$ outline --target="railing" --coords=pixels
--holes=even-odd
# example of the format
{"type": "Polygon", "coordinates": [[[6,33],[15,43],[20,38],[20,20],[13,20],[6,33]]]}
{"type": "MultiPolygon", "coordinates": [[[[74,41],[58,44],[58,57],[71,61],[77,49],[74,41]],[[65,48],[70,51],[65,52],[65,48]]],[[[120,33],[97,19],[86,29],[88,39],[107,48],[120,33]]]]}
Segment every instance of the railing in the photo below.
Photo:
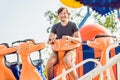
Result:
{"type": "Polygon", "coordinates": [[[120,80],[120,62],[118,62],[117,65],[117,76],[118,78],[116,79],[120,80]]]}
{"type": "MultiPolygon", "coordinates": [[[[106,62],[108,63],[110,60],[109,56],[110,52],[109,54],[111,48],[116,47],[119,45],[119,42],[113,42],[115,43],[111,43],[108,47],[106,51],[106,62]]],[[[111,80],[109,76],[110,74],[109,70],[107,68],[106,72],[107,70],[107,74],[108,80],[111,80]]],[[[119,72],[118,70],[117,72],[119,72]]],[[[118,63],[119,63],[119,62],[118,61],[118,63]]],[[[116,62],[116,64],[117,64],[117,63],[116,62]]],[[[117,75],[118,77],[118,74],[117,75]]],[[[119,78],[119,80],[120,80],[120,79],[119,78]]]]}
{"type": "Polygon", "coordinates": [[[110,49],[116,46],[118,46],[118,43],[120,42],[117,42],[113,43],[107,48],[106,53],[107,62],[106,65],[102,66],[101,66],[100,62],[96,61],[98,60],[92,59],[87,59],[81,62],[75,66],[71,68],[63,73],[54,78],[53,80],[57,80],[63,76],[69,73],[75,69],[86,63],[90,61],[97,63],[99,66],[100,67],[97,67],[87,73],[78,79],[79,80],[91,80],[97,76],[100,75],[100,80],[103,80],[103,76],[102,73],[106,70],[107,70],[107,74],[108,80],[110,80],[109,77],[110,73],[108,69],[109,68],[113,66],[115,64],[117,64],[117,79],[120,80],[120,75],[119,77],[120,71],[120,54],[118,54],[115,56],[109,59],[109,53],[110,49]]]}
{"type": "MultiPolygon", "coordinates": [[[[72,71],[80,66],[81,66],[86,63],[89,62],[93,62],[97,64],[98,66],[95,68],[101,68],[102,66],[99,61],[98,61],[94,59],[87,59],[81,62],[75,66],[71,68],[63,73],[54,78],[53,80],[57,80],[63,76],[66,75],[72,71]]],[[[101,73],[100,77],[103,78],[103,75],[101,73]]],[[[90,80],[90,79],[89,78],[89,80],[90,80]]]]}
{"type": "MultiPolygon", "coordinates": [[[[118,62],[120,62],[120,54],[117,55],[110,59],[110,60],[106,65],[101,68],[98,68],[91,71],[87,74],[79,78],[78,80],[90,80],[90,77],[93,78],[95,77],[110,67],[118,62]],[[87,75],[87,76],[86,77],[86,75],[87,75]]],[[[118,80],[119,80],[119,79],[118,78],[118,80]]]]}

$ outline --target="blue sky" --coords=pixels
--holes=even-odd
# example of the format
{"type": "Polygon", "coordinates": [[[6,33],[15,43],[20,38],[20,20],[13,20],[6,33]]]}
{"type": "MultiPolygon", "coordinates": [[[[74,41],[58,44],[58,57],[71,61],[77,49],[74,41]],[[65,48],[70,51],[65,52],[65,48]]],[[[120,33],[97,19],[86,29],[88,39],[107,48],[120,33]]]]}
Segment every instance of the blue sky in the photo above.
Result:
{"type": "Polygon", "coordinates": [[[55,11],[62,5],[59,0],[0,0],[0,43],[6,43],[10,44],[15,41],[20,40],[29,39],[33,39],[37,42],[41,42],[46,41],[46,40],[48,37],[48,35],[46,31],[46,28],[50,26],[48,21],[47,20],[44,16],[44,13],[49,10],[55,11]]]}

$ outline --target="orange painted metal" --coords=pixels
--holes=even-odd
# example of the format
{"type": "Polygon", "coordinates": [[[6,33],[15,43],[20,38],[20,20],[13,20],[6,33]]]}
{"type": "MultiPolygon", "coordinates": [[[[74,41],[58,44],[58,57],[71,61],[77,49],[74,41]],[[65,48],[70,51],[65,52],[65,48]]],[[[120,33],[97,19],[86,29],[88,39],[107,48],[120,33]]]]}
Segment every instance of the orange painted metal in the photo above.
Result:
{"type": "MultiPolygon", "coordinates": [[[[54,67],[55,69],[54,71],[55,73],[54,73],[54,77],[58,76],[59,74],[63,73],[67,69],[67,66],[63,62],[62,60],[63,60],[63,58],[65,54],[65,51],[71,50],[71,49],[74,49],[80,46],[80,43],[77,44],[76,43],[71,42],[67,40],[62,40],[62,39],[55,40],[55,42],[54,45],[52,47],[53,50],[58,52],[58,60],[59,61],[58,64],[54,67]],[[56,72],[55,71],[56,71],[56,72]]],[[[65,76],[61,78],[59,80],[72,80],[70,79],[70,75],[65,76]]]]}
{"type": "Polygon", "coordinates": [[[22,67],[21,71],[20,80],[42,80],[42,79],[36,68],[32,65],[30,60],[29,56],[31,52],[45,48],[45,43],[35,44],[31,41],[26,42],[28,43],[24,42],[21,42],[19,46],[17,46],[18,52],[20,54],[22,62],[22,67]]]}
{"type": "Polygon", "coordinates": [[[9,54],[16,51],[16,49],[12,47],[11,48],[7,48],[7,46],[1,44],[0,47],[0,80],[16,80],[16,79],[10,69],[5,66],[4,60],[4,56],[5,54],[9,54]]]}
{"type": "MultiPolygon", "coordinates": [[[[77,64],[83,61],[83,55],[82,46],[80,46],[76,48],[76,54],[77,52],[76,57],[76,64],[77,64]]],[[[77,71],[77,73],[79,77],[83,76],[84,72],[83,69],[84,71],[83,66],[81,66],[76,69],[77,71]]]]}
{"type": "MultiPolygon", "coordinates": [[[[115,80],[117,80],[117,65],[113,65],[112,67],[115,78],[115,80]]],[[[115,48],[112,48],[110,51],[110,57],[114,57],[116,54],[115,48]]]]}
{"type": "MultiPolygon", "coordinates": [[[[101,57],[100,57],[100,62],[103,67],[107,62],[106,61],[108,60],[106,59],[106,51],[108,47],[110,45],[111,39],[110,37],[102,37],[102,38],[96,38],[95,40],[86,42],[88,43],[88,46],[92,47],[92,48],[99,49],[101,50],[101,57]]],[[[110,75],[109,75],[111,80],[115,80],[115,78],[113,74],[113,71],[112,68],[109,68],[109,71],[110,71],[110,75]]],[[[103,72],[104,80],[107,80],[107,74],[106,74],[106,71],[105,72],[103,72]]],[[[98,78],[97,80],[99,80],[98,78]]],[[[99,78],[99,77],[98,77],[99,78]]]]}
{"type": "Polygon", "coordinates": [[[82,41],[92,40],[96,35],[101,34],[109,34],[109,31],[103,26],[95,24],[87,24],[83,26],[82,26],[79,31],[80,31],[82,41]]]}

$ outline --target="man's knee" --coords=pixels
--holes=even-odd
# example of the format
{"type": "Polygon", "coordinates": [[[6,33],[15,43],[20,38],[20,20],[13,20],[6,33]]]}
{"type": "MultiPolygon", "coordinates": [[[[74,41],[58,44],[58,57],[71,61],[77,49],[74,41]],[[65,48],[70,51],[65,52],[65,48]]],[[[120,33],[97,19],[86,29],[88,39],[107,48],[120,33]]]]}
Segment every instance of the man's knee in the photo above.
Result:
{"type": "Polygon", "coordinates": [[[74,65],[75,59],[75,54],[74,56],[75,52],[71,53],[73,52],[68,52],[70,53],[67,53],[63,59],[64,64],[68,66],[68,67],[72,67],[73,63],[74,65]]]}
{"type": "Polygon", "coordinates": [[[66,66],[71,67],[72,64],[71,59],[70,57],[64,57],[63,60],[63,62],[66,66]]]}
{"type": "Polygon", "coordinates": [[[46,68],[49,68],[52,67],[55,63],[56,65],[57,59],[55,56],[51,56],[47,61],[46,68]]]}

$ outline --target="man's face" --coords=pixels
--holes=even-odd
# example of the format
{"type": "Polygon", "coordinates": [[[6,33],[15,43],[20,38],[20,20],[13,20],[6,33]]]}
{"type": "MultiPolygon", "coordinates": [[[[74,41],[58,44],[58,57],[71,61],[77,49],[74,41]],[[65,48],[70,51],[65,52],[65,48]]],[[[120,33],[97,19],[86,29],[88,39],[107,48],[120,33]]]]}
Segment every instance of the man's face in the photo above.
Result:
{"type": "Polygon", "coordinates": [[[59,12],[59,16],[58,14],[60,20],[63,22],[67,21],[69,16],[69,15],[66,10],[65,8],[60,14],[59,12]]]}

